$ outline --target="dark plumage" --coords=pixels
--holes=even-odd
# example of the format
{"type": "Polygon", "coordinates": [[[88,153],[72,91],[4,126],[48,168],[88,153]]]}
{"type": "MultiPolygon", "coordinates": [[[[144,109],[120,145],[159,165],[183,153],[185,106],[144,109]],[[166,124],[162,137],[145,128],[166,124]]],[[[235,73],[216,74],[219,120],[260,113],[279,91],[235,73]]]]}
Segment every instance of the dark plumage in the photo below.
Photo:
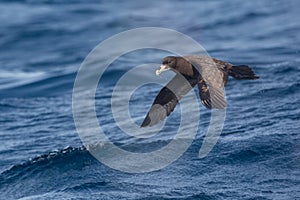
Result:
{"type": "Polygon", "coordinates": [[[226,103],[224,89],[228,80],[228,76],[232,76],[236,79],[258,79],[259,77],[255,75],[251,68],[245,65],[235,66],[229,63],[217,59],[204,56],[189,56],[181,57],[169,56],[164,58],[160,69],[156,71],[157,75],[166,70],[170,69],[176,72],[176,76],[164,87],[161,90],[155,99],[150,109],[141,126],[142,127],[151,126],[166,118],[175,108],[181,98],[191,90],[194,86],[198,85],[199,93],[201,101],[206,108],[210,109],[214,108],[219,109],[223,109],[226,107],[226,103]]]}

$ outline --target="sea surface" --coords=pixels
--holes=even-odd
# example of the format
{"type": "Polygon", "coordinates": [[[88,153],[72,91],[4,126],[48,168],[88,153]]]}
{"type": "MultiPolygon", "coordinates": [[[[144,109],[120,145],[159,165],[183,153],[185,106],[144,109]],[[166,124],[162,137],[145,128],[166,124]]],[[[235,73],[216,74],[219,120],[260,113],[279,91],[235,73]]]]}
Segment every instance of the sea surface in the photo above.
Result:
{"type": "MultiPolygon", "coordinates": [[[[0,199],[212,199],[300,199],[300,11],[300,0],[286,0],[220,1],[214,0],[190,1],[110,1],[58,0],[1,0],[0,5],[0,169],[0,199]],[[96,160],[84,146],[75,128],[72,111],[72,90],[77,72],[85,58],[94,47],[106,39],[120,32],[141,27],[156,27],[169,28],[184,33],[198,42],[206,49],[210,56],[237,64],[250,65],[261,78],[254,81],[241,81],[230,79],[226,88],[227,107],[225,124],[220,139],[207,157],[200,159],[198,153],[209,124],[210,112],[201,105],[199,127],[196,137],[192,144],[182,156],[167,167],[148,173],[125,173],[111,168],[96,160]]],[[[101,78],[105,84],[96,91],[96,110],[98,119],[106,133],[113,142],[133,151],[146,152],[160,148],[169,143],[177,129],[181,110],[177,107],[166,122],[167,130],[150,138],[135,140],[123,135],[113,119],[110,108],[111,93],[119,77],[135,66],[145,63],[160,63],[166,52],[152,50],[143,50],[126,54],[114,62],[101,78]]],[[[130,102],[131,114],[137,123],[141,123],[153,100],[162,86],[154,85],[136,90],[130,102]]],[[[154,77],[154,73],[144,75],[154,77]]]]}

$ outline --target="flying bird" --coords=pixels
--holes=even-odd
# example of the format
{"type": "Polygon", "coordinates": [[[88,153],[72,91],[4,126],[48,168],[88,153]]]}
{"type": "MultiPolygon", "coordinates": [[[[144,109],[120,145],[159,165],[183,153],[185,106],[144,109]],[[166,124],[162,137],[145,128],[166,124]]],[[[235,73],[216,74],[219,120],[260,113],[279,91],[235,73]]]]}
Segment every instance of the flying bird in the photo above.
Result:
{"type": "Polygon", "coordinates": [[[199,94],[202,104],[209,109],[224,109],[226,106],[226,102],[224,90],[229,76],[239,80],[244,79],[253,80],[259,78],[248,65],[243,65],[235,66],[227,62],[206,56],[193,56],[186,56],[182,57],[174,56],[168,56],[163,59],[160,69],[156,70],[156,76],[167,70],[171,70],[176,73],[175,77],[164,87],[160,91],[154,101],[141,126],[141,127],[145,127],[154,125],[165,119],[166,117],[170,115],[182,97],[188,93],[192,88],[198,85],[199,94]]]}

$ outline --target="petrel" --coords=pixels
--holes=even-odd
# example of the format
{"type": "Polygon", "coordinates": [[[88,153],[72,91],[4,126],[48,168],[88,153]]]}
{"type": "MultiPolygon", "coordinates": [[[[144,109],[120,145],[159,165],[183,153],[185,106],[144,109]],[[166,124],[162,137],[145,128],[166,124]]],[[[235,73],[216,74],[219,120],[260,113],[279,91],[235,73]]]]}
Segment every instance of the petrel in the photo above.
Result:
{"type": "Polygon", "coordinates": [[[188,93],[193,88],[198,85],[199,94],[202,104],[209,109],[224,109],[226,106],[226,101],[224,91],[229,76],[239,80],[245,79],[254,80],[259,78],[248,65],[242,65],[234,66],[233,64],[220,60],[206,56],[197,56],[194,55],[190,56],[181,57],[177,56],[168,56],[163,59],[160,69],[156,70],[156,76],[167,70],[171,70],[176,73],[175,77],[162,88],[156,97],[141,126],[142,127],[152,126],[163,120],[170,115],[182,97],[188,93]]]}

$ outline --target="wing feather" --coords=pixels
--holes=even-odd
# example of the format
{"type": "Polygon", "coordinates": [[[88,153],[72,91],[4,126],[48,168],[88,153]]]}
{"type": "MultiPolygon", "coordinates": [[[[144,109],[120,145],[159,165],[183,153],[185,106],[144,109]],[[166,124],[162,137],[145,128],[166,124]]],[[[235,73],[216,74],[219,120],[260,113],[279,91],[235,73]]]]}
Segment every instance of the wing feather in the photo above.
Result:
{"type": "Polygon", "coordinates": [[[197,84],[199,80],[198,79],[186,77],[180,74],[177,74],[166,86],[161,89],[159,93],[156,97],[153,103],[142,124],[141,127],[151,126],[154,125],[163,120],[172,113],[181,98],[186,94],[197,84]]]}
{"type": "Polygon", "coordinates": [[[199,94],[201,101],[204,106],[209,109],[215,108],[220,109],[224,109],[226,106],[226,102],[224,94],[224,91],[220,91],[220,88],[213,88],[208,86],[203,79],[201,79],[198,84],[199,94]]]}

